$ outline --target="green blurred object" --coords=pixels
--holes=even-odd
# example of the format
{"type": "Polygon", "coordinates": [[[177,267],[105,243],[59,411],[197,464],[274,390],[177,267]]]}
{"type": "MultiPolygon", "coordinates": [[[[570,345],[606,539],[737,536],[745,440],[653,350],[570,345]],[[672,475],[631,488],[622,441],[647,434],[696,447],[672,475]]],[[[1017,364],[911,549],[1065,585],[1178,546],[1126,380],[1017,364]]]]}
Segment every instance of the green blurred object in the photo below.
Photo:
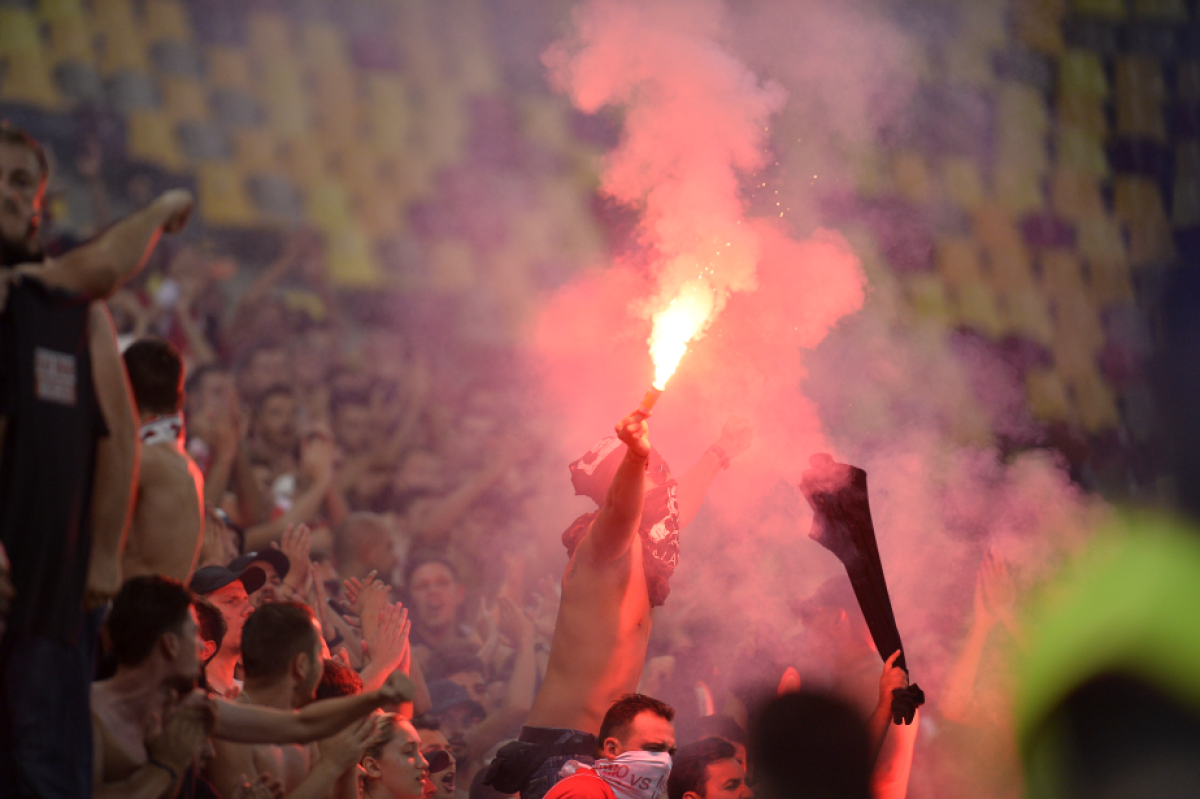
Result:
{"type": "Polygon", "coordinates": [[[1070,736],[1057,712],[1074,691],[1096,677],[1107,674],[1126,675],[1162,692],[1188,710],[1200,712],[1200,533],[1180,521],[1160,516],[1130,514],[1119,517],[1044,591],[1041,604],[1029,614],[1029,647],[1019,668],[1016,707],[1017,732],[1027,772],[1028,796],[1061,796],[1070,736]]]}

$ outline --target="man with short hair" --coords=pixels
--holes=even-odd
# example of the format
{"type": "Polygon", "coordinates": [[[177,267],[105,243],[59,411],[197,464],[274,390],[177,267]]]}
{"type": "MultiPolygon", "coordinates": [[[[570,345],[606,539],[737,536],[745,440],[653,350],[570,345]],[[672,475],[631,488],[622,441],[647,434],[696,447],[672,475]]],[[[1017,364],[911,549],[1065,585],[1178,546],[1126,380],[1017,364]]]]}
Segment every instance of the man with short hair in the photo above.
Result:
{"type": "MultiPolygon", "coordinates": [[[[242,638],[242,659],[245,678],[243,689],[237,701],[251,705],[286,710],[297,710],[313,703],[324,669],[324,644],[318,623],[311,609],[300,603],[272,603],[255,610],[246,621],[242,638]]],[[[286,792],[303,790],[322,797],[334,786],[345,770],[320,760],[316,747],[292,745],[248,745],[217,740],[216,755],[204,774],[221,795],[232,795],[241,782],[242,775],[269,773],[280,780],[286,792]]]]}
{"type": "Polygon", "coordinates": [[[377,572],[386,583],[392,581],[397,559],[388,520],[382,515],[366,512],[355,512],[349,514],[336,529],[333,546],[338,573],[345,578],[363,579],[372,571],[377,572]]]}
{"type": "MultiPolygon", "coordinates": [[[[599,747],[595,761],[589,766],[580,758],[564,765],[561,773],[570,775],[553,786],[545,795],[545,799],[617,799],[618,790],[621,799],[658,799],[666,790],[675,751],[675,740],[673,724],[674,709],[659,700],[640,694],[629,694],[618,699],[604,716],[598,737],[599,747]]],[[[539,786],[534,783],[530,788],[536,791],[539,786]]]]}
{"type": "Polygon", "coordinates": [[[737,760],[734,746],[723,738],[709,737],[679,749],[674,756],[668,783],[668,799],[750,799],[754,795],[746,783],[744,765],[737,760]]]}
{"type": "Polygon", "coordinates": [[[639,409],[616,424],[617,439],[603,439],[570,468],[577,493],[588,495],[600,505],[599,510],[579,517],[561,536],[569,557],[562,581],[562,595],[543,681],[518,740],[499,751],[485,781],[503,792],[521,791],[523,799],[540,799],[567,758],[585,753],[594,746],[602,715],[617,697],[634,691],[640,681],[653,621],[652,608],[664,603],[679,554],[679,531],[695,516],[714,477],[751,444],[752,432],[747,421],[732,418],[726,422],[720,438],[679,480],[672,479],[666,463],[650,445],[647,414],[639,409]]]}
{"type": "Polygon", "coordinates": [[[731,716],[720,714],[714,715],[704,716],[697,720],[696,730],[700,738],[720,738],[733,745],[735,752],[734,758],[745,768],[747,763],[746,752],[746,732],[731,716]]]}
{"type": "Polygon", "coordinates": [[[383,689],[350,697],[313,702],[300,711],[274,709],[207,699],[196,691],[181,702],[177,700],[194,686],[198,670],[197,655],[203,651],[191,593],[177,581],[162,576],[144,576],[127,581],[114,601],[107,625],[119,666],[115,677],[92,685],[92,713],[95,730],[94,789],[100,799],[157,799],[171,796],[209,733],[220,742],[303,744],[336,735],[382,705],[412,700],[414,689],[405,676],[395,673],[383,689]],[[155,717],[164,719],[163,735],[146,735],[155,717]]]}
{"type": "Polygon", "coordinates": [[[161,234],[181,231],[193,206],[189,192],[172,190],[61,257],[47,258],[39,238],[49,167],[45,154],[34,138],[0,123],[0,539],[11,560],[15,594],[0,652],[0,795],[86,796],[91,782],[88,687],[93,660],[94,618],[83,613],[109,600],[120,588],[120,563],[137,465],[136,420],[110,316],[102,301],[141,266],[161,234]]]}
{"type": "Polygon", "coordinates": [[[281,551],[272,547],[248,553],[235,558],[229,565],[229,569],[236,572],[253,566],[262,570],[267,578],[259,590],[250,594],[250,603],[256,608],[268,603],[281,601],[283,597],[282,591],[283,581],[291,570],[290,558],[281,551]]]}
{"type": "Polygon", "coordinates": [[[428,763],[429,776],[436,789],[432,799],[454,799],[456,782],[456,761],[448,740],[441,730],[438,720],[427,714],[413,720],[413,725],[420,736],[420,751],[428,763]]]}
{"type": "Polygon", "coordinates": [[[264,571],[257,566],[249,566],[235,572],[223,566],[209,566],[197,570],[190,583],[191,590],[208,600],[219,610],[226,625],[226,631],[219,647],[205,667],[205,676],[212,690],[219,696],[232,699],[242,689],[235,678],[236,668],[241,659],[243,627],[253,610],[248,598],[263,585],[266,579],[264,571]]]}
{"type": "Polygon", "coordinates": [[[141,462],[135,496],[134,515],[122,563],[124,578],[149,574],[163,574],[184,582],[189,580],[198,560],[204,521],[204,480],[201,472],[184,448],[183,391],[184,365],[178,350],[168,342],[158,339],[141,339],[129,346],[123,356],[140,419],[141,462]]]}
{"type": "Polygon", "coordinates": [[[198,632],[201,642],[201,649],[198,655],[200,675],[202,686],[207,690],[212,690],[205,676],[205,670],[220,650],[228,629],[227,624],[221,611],[210,601],[199,595],[193,595],[193,604],[197,618],[198,632]]]}
{"type": "Polygon", "coordinates": [[[459,616],[465,596],[465,588],[459,581],[456,568],[446,557],[438,555],[429,555],[414,561],[408,571],[406,586],[411,602],[413,617],[413,641],[414,655],[425,669],[435,653],[461,651],[468,648],[478,648],[478,644],[461,628],[459,616]]]}

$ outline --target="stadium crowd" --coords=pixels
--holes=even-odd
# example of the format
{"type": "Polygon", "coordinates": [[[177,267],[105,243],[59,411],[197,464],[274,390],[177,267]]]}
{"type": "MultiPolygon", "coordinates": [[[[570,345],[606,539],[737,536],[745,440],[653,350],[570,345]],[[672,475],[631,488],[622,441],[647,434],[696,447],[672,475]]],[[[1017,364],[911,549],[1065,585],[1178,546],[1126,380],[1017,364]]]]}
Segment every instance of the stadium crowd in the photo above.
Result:
{"type": "Polygon", "coordinates": [[[899,702],[909,682],[894,653],[882,665],[846,581],[830,581],[796,609],[795,629],[775,632],[802,654],[786,665],[745,652],[703,652],[685,639],[651,648],[652,610],[665,602],[679,556],[679,538],[713,482],[753,441],[748,424],[732,418],[698,462],[674,476],[650,443],[647,415],[635,411],[571,467],[573,489],[596,503],[562,534],[568,555],[561,583],[527,574],[518,554],[497,555],[483,573],[488,495],[520,492],[508,442],[489,421],[488,395],[469,400],[454,422],[434,395],[436,370],[409,353],[397,332],[353,321],[325,281],[308,232],[292,234],[279,257],[232,300],[222,285],[238,270],[232,258],[168,240],[186,226],[193,199],[185,190],[167,190],[80,245],[47,255],[39,229],[49,165],[37,141],[6,125],[0,133],[0,553],[0,797],[377,797],[459,799],[522,795],[523,799],[747,799],[751,796],[903,797],[911,782],[947,788],[929,795],[1011,796],[1019,789],[1002,693],[977,690],[986,644],[999,629],[1018,637],[1013,585],[1003,563],[987,558],[980,568],[972,624],[944,680],[937,732],[912,774],[920,714],[899,702]],[[693,676],[740,669],[721,685],[693,676]],[[159,265],[143,269],[157,245],[159,265]]]}

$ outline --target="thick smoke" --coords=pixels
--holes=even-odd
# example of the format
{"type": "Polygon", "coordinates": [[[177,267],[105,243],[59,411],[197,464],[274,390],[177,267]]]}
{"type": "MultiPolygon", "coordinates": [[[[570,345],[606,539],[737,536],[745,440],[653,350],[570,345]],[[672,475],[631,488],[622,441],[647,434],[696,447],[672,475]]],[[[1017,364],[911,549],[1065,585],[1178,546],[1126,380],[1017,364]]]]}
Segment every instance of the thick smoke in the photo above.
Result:
{"type": "Polygon", "coordinates": [[[623,122],[621,142],[604,160],[602,190],[640,213],[640,249],[615,263],[595,265],[543,301],[528,344],[538,377],[538,411],[554,444],[547,460],[544,524],[560,530],[587,502],[569,499],[565,466],[634,406],[650,381],[647,316],[692,277],[697,242],[730,242],[727,250],[713,250],[706,275],[724,306],[685,356],[651,420],[652,440],[680,473],[715,440],[727,415],[747,416],[756,428],[756,445],[715,481],[701,516],[685,531],[671,599],[656,620],[655,642],[679,647],[705,640],[725,669],[751,643],[785,663],[799,625],[792,608],[826,579],[844,574],[834,557],[806,538],[811,514],[795,487],[811,453],[825,451],[867,470],[881,554],[911,672],[935,700],[968,621],[978,562],[988,549],[1010,563],[1020,586],[1028,590],[1092,529],[1103,506],[1074,487],[1053,452],[1010,444],[1034,441],[1036,427],[1026,415],[1019,378],[1004,362],[970,336],[913,316],[902,285],[858,232],[820,227],[822,204],[852,189],[860,151],[903,119],[917,81],[914,40],[890,21],[853,3],[753,2],[726,13],[717,1],[591,2],[577,6],[573,30],[544,56],[553,82],[587,114],[616,108],[623,122]],[[1010,441],[1002,451],[997,430],[1010,441]]]}

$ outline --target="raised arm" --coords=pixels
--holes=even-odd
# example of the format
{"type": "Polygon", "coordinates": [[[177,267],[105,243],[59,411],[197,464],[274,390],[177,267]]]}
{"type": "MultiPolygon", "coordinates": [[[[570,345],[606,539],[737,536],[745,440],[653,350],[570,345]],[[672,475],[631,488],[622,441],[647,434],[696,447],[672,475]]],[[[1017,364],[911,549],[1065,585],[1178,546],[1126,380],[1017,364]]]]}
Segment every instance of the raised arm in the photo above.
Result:
{"type": "Polygon", "coordinates": [[[299,711],[289,711],[216,700],[216,722],[212,733],[214,737],[237,743],[308,743],[329,737],[377,708],[412,701],[415,691],[412,682],[403,674],[394,672],[381,689],[345,697],[315,701],[299,711]]]}
{"type": "Polygon", "coordinates": [[[744,452],[752,443],[753,431],[748,421],[739,417],[730,417],[725,423],[718,441],[706,451],[697,462],[677,479],[678,486],[677,495],[679,506],[679,523],[681,528],[687,526],[697,513],[714,478],[721,470],[729,465],[729,461],[744,452]]]}
{"type": "Polygon", "coordinates": [[[646,417],[635,411],[617,424],[615,429],[620,439],[627,447],[625,455],[614,476],[606,497],[605,502],[581,545],[581,549],[594,563],[608,563],[627,554],[637,534],[643,508],[645,472],[651,448],[646,417]]]}
{"type": "Polygon", "coordinates": [[[92,537],[85,601],[92,607],[116,595],[122,582],[121,559],[131,518],[139,467],[140,451],[137,419],[133,399],[117,344],[115,329],[110,314],[102,302],[93,302],[89,309],[89,346],[93,367],[93,384],[109,433],[97,441],[91,511],[92,537]]]}
{"type": "Polygon", "coordinates": [[[173,189],[161,195],[147,206],[115,223],[94,239],[59,258],[48,261],[36,274],[45,284],[97,299],[108,296],[124,281],[140,270],[163,232],[174,233],[184,229],[194,202],[191,193],[183,189],[173,189]]]}

